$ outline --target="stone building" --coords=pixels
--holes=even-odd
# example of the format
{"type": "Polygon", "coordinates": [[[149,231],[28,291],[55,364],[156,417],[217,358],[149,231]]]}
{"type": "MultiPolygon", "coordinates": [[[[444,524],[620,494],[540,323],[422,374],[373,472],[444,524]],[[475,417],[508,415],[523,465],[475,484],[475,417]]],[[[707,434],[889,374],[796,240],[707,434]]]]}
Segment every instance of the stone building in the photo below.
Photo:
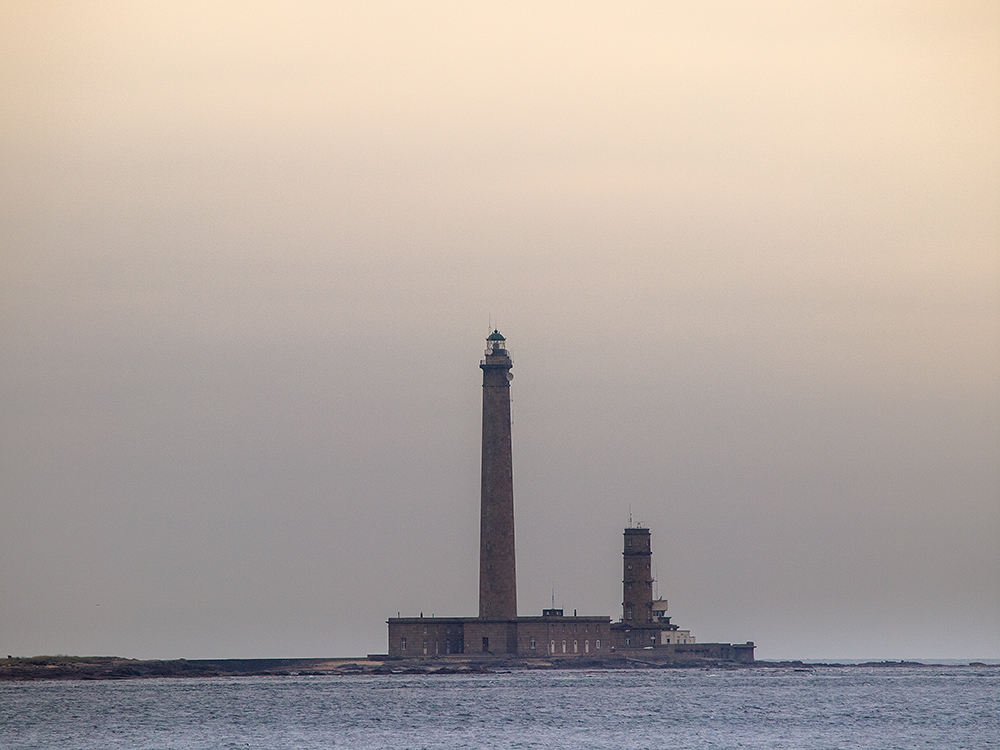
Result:
{"type": "Polygon", "coordinates": [[[650,532],[648,528],[630,526],[624,530],[622,620],[613,623],[608,616],[565,616],[562,609],[544,609],[541,616],[517,615],[510,405],[511,362],[504,337],[496,329],[488,336],[485,356],[480,365],[483,376],[479,617],[398,617],[388,619],[389,651],[390,658],[438,658],[462,655],[467,658],[540,657],[551,659],[595,658],[614,655],[640,655],[674,661],[710,659],[752,663],[754,644],[696,644],[693,635],[670,622],[665,599],[653,600],[650,532]]]}

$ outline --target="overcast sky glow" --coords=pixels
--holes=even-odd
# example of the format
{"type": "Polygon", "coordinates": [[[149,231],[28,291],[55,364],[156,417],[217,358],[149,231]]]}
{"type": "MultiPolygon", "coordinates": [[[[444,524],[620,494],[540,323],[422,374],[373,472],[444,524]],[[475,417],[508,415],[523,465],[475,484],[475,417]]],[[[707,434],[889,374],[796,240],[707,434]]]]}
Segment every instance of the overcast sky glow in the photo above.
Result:
{"type": "Polygon", "coordinates": [[[536,615],[551,599],[571,611],[620,617],[621,532],[629,513],[652,529],[654,566],[675,621],[703,641],[756,641],[758,658],[1000,658],[1000,12],[994,2],[530,3],[12,2],[0,3],[0,644],[2,654],[112,654],[145,658],[355,655],[386,650],[385,618],[404,614],[475,615],[477,595],[481,351],[491,320],[507,337],[513,360],[514,470],[520,612],[536,615]]]}

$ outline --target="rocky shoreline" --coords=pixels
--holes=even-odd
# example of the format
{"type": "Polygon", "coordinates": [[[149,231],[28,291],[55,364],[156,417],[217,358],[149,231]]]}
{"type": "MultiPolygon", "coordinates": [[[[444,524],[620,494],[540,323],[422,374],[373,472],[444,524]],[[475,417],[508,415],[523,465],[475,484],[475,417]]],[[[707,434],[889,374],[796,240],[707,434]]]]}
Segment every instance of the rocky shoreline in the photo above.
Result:
{"type": "MultiPolygon", "coordinates": [[[[524,669],[655,669],[659,668],[780,669],[807,671],[822,667],[911,667],[940,666],[911,661],[882,661],[851,664],[792,661],[757,661],[750,665],[705,660],[696,662],[674,663],[643,660],[621,656],[582,660],[508,659],[477,660],[472,658],[431,660],[390,660],[377,654],[369,657],[345,658],[143,660],[113,657],[44,656],[0,659],[0,681],[69,680],[110,680],[164,678],[198,678],[252,676],[372,675],[407,674],[489,674],[524,669]]],[[[967,666],[1000,668],[998,664],[972,662],[967,666]]]]}

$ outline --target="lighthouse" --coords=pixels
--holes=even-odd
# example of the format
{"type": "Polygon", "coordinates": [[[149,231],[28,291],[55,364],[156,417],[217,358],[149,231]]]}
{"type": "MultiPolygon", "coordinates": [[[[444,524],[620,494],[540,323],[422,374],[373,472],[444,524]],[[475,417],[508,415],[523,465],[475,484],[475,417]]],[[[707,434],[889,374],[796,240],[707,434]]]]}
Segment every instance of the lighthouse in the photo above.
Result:
{"type": "Polygon", "coordinates": [[[497,329],[488,336],[485,357],[480,364],[483,374],[480,565],[479,618],[486,620],[516,620],[517,616],[510,404],[510,387],[512,362],[506,349],[505,339],[497,329]]]}
{"type": "Polygon", "coordinates": [[[707,660],[753,663],[754,644],[696,643],[689,631],[682,631],[666,617],[667,601],[653,600],[649,528],[626,527],[623,555],[623,620],[614,623],[609,616],[566,616],[560,607],[543,608],[540,615],[518,616],[516,590],[510,394],[512,364],[504,336],[494,329],[487,338],[485,356],[479,363],[483,374],[481,482],[481,513],[478,617],[399,616],[388,618],[388,653],[381,656],[387,659],[446,659],[454,657],[483,659],[542,658],[549,660],[610,658],[618,665],[635,656],[664,663],[702,663],[707,660]]]}

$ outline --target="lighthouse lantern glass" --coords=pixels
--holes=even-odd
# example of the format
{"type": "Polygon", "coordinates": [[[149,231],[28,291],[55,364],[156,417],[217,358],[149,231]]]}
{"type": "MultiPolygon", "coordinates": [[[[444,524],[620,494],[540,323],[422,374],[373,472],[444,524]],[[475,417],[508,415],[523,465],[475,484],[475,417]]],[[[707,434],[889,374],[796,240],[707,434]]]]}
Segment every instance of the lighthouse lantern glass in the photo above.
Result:
{"type": "Polygon", "coordinates": [[[495,331],[487,341],[486,355],[497,354],[505,354],[505,341],[499,337],[495,337],[496,332],[495,331]]]}

